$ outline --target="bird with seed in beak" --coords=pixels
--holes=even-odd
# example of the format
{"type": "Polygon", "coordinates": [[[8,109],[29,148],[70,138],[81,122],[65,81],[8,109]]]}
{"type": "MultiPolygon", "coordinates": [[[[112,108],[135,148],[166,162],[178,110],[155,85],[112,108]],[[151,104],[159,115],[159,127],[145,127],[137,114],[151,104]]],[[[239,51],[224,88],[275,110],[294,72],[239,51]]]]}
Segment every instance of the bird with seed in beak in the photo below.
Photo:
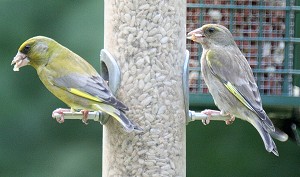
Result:
{"type": "MultiPolygon", "coordinates": [[[[20,46],[17,54],[14,58],[11,64],[14,65],[13,71],[19,71],[19,68],[29,65],[35,68],[40,79],[47,89],[51,92],[58,98],[72,108],[71,110],[82,110],[83,114],[83,122],[86,123],[88,111],[101,111],[106,113],[115,118],[128,132],[133,131],[143,131],[140,127],[134,124],[131,120],[126,117],[125,113],[128,109],[128,107],[114,97],[109,88],[106,82],[89,63],[79,56],[54,40],[50,38],[42,36],[37,36],[27,40],[20,46]]],[[[53,112],[56,113],[61,114],[61,118],[57,121],[61,123],[64,122],[63,111],[62,109],[58,109],[53,112]]]]}

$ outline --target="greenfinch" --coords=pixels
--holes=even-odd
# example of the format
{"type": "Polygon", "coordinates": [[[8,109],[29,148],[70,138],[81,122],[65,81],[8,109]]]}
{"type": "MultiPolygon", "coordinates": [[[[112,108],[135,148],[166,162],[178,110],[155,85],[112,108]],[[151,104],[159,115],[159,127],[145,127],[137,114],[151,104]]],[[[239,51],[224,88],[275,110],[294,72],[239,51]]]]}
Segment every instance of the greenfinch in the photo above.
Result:
{"type": "MultiPolygon", "coordinates": [[[[227,28],[221,25],[215,24],[207,24],[198,29],[192,31],[188,33],[187,38],[197,43],[201,44],[203,49],[201,59],[201,70],[204,80],[207,85],[217,107],[221,110],[220,115],[229,115],[233,118],[226,123],[228,123],[236,117],[238,117],[251,123],[258,131],[264,143],[266,150],[273,153],[277,156],[279,155],[275,144],[270,134],[273,134],[276,139],[275,127],[263,109],[260,94],[250,66],[235,42],[233,36],[227,28]]],[[[207,110],[202,112],[210,116],[213,110],[207,110]]],[[[282,141],[288,140],[285,136],[282,141]]]]}
{"type": "Polygon", "coordinates": [[[125,113],[128,109],[125,105],[114,97],[109,88],[106,82],[89,63],[79,56],[54,40],[43,36],[36,36],[25,41],[20,47],[17,54],[12,61],[12,65],[15,64],[13,71],[18,71],[22,66],[30,65],[35,68],[40,79],[47,89],[51,92],[58,98],[68,105],[73,110],[83,110],[85,111],[83,115],[85,116],[87,111],[102,111],[112,116],[129,132],[135,130],[140,131],[141,129],[126,117],[125,113]]]}

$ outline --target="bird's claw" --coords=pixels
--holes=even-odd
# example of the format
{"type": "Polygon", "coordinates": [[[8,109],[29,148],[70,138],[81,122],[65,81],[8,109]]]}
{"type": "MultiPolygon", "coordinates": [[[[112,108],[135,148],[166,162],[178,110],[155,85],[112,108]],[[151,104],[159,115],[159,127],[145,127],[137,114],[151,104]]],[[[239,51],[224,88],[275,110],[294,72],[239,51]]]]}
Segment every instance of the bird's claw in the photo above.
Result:
{"type": "Polygon", "coordinates": [[[235,116],[234,115],[230,115],[231,118],[227,120],[225,120],[226,125],[228,125],[232,124],[235,120],[235,116]]]}
{"type": "Polygon", "coordinates": [[[202,119],[202,123],[205,125],[208,125],[210,123],[210,119],[213,113],[216,114],[220,114],[220,111],[213,110],[207,109],[203,110],[205,111],[201,111],[202,114],[206,114],[207,116],[207,118],[206,119],[202,119]]]}
{"type": "Polygon", "coordinates": [[[206,119],[202,119],[203,126],[204,125],[208,125],[210,123],[210,119],[209,115],[206,119]]]}
{"type": "Polygon", "coordinates": [[[226,116],[230,116],[230,118],[226,120],[225,121],[226,125],[228,125],[232,124],[235,120],[235,116],[229,113],[225,113],[222,111],[221,110],[221,115],[226,116]]]}
{"type": "Polygon", "coordinates": [[[61,124],[62,123],[64,123],[64,117],[62,113],[62,116],[60,118],[56,118],[56,121],[61,124]]]}
{"type": "Polygon", "coordinates": [[[85,110],[81,110],[81,111],[83,115],[82,122],[86,125],[88,125],[88,115],[89,111],[85,110]]]}
{"type": "Polygon", "coordinates": [[[70,110],[71,109],[67,109],[59,108],[55,110],[52,112],[52,117],[55,118],[58,123],[64,123],[64,112],[69,112],[70,110]],[[58,117],[57,114],[61,115],[58,117]]]}
{"type": "Polygon", "coordinates": [[[222,110],[220,111],[207,109],[205,110],[200,113],[208,115],[207,116],[207,118],[206,119],[202,119],[202,123],[205,125],[208,125],[210,122],[210,120],[212,116],[212,114],[218,114],[222,116],[230,116],[230,118],[226,120],[225,121],[226,125],[229,125],[233,123],[235,119],[235,116],[229,113],[226,113],[222,110]]]}

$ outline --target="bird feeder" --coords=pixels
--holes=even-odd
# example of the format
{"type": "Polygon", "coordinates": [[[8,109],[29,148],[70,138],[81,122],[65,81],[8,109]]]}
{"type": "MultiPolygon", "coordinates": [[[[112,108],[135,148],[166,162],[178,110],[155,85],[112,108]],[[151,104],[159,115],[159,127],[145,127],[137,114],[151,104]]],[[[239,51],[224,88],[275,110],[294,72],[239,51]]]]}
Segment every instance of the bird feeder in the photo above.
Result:
{"type": "Polygon", "coordinates": [[[141,133],[125,133],[115,120],[110,119],[103,128],[103,157],[102,176],[185,176],[186,156],[185,148],[186,144],[185,129],[186,118],[183,89],[182,85],[183,81],[183,68],[186,48],[185,37],[185,26],[186,8],[181,8],[186,6],[186,0],[164,1],[139,1],[135,0],[123,1],[105,0],[105,22],[104,47],[115,59],[121,71],[120,87],[116,93],[117,98],[127,105],[130,110],[125,114],[145,130],[141,133]]]}

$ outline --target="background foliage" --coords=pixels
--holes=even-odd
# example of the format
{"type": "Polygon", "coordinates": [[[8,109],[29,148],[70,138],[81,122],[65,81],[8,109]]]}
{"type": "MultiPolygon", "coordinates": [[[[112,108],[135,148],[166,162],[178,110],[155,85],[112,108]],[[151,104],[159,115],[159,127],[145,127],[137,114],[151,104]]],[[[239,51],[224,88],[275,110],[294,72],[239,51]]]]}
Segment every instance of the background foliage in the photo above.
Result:
{"type": "MultiPolygon", "coordinates": [[[[83,125],[80,121],[67,121],[63,124],[59,124],[51,118],[52,111],[59,107],[67,107],[43,87],[33,68],[29,67],[22,68],[20,72],[13,72],[10,64],[17,51],[18,47],[28,38],[38,35],[43,35],[53,38],[90,62],[97,70],[99,66],[99,53],[103,46],[103,1],[92,0],[88,1],[42,1],[34,0],[26,1],[22,0],[14,1],[1,1],[0,2],[0,90],[0,107],[2,115],[0,121],[0,176],[21,176],[25,177],[42,176],[101,176],[102,158],[102,126],[94,122],[90,122],[88,126],[83,125]]],[[[300,176],[300,149],[291,141],[284,143],[276,142],[281,157],[276,157],[272,154],[266,152],[259,136],[255,129],[248,123],[238,120],[233,125],[227,126],[222,122],[214,122],[205,127],[198,122],[190,123],[187,128],[187,176],[293,176],[300,176]]]]}

